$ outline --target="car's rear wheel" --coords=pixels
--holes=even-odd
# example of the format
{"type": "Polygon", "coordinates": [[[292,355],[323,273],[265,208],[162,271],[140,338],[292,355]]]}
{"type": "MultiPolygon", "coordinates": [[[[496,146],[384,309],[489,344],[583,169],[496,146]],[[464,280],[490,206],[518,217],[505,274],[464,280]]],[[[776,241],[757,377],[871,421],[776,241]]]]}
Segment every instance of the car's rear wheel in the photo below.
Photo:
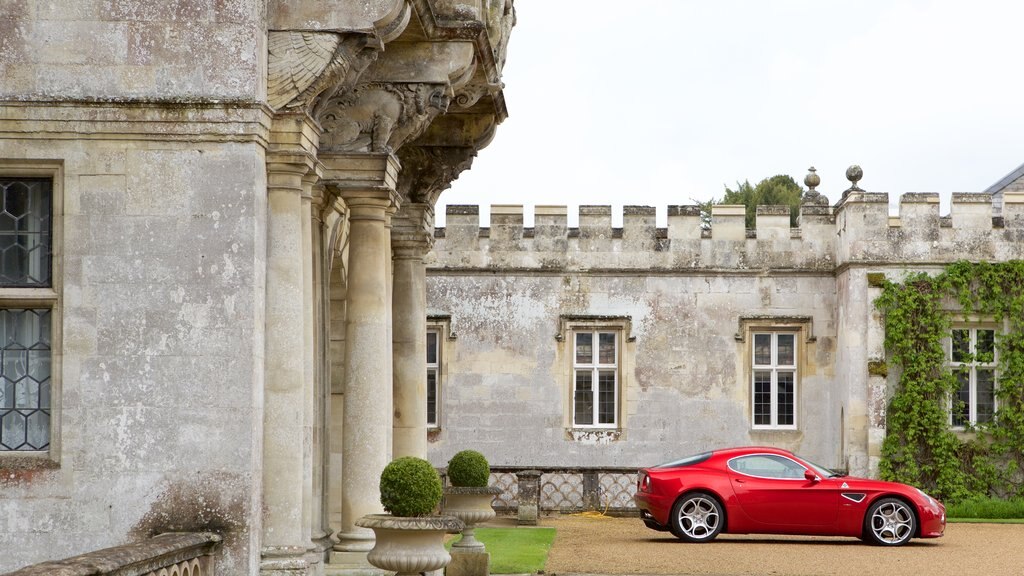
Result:
{"type": "Polygon", "coordinates": [[[882,498],[869,507],[865,521],[865,527],[864,534],[868,542],[878,545],[887,546],[900,546],[910,541],[916,531],[916,518],[912,509],[905,501],[895,498],[882,498]]]}
{"type": "Polygon", "coordinates": [[[685,495],[677,500],[673,507],[669,521],[669,528],[676,537],[687,542],[699,543],[713,540],[721,531],[724,525],[724,513],[721,505],[715,497],[709,494],[701,492],[693,492],[685,495]]]}

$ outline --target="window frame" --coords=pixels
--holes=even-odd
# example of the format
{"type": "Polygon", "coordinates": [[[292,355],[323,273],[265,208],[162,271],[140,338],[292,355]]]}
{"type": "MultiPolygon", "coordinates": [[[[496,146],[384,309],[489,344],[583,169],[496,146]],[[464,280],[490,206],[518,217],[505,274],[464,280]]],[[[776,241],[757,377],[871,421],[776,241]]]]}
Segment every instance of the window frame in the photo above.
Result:
{"type": "Polygon", "coordinates": [[[576,327],[571,331],[572,379],[571,416],[573,429],[618,429],[620,416],[621,344],[621,334],[619,330],[606,327],[602,328],[584,329],[584,327],[576,327]],[[589,371],[591,375],[591,424],[582,424],[577,421],[577,374],[581,371],[589,371]],[[600,377],[601,373],[611,371],[615,376],[612,384],[613,394],[612,422],[600,422],[601,414],[600,388],[601,384],[600,377]],[[614,347],[614,363],[600,362],[600,337],[605,334],[612,334],[614,347]],[[591,343],[591,362],[578,362],[578,335],[590,334],[592,338],[591,343]]]}
{"type": "Polygon", "coordinates": [[[428,324],[426,331],[427,336],[426,340],[427,350],[426,356],[427,360],[426,383],[426,426],[428,430],[440,428],[440,394],[441,384],[440,380],[442,359],[441,352],[441,339],[442,331],[440,326],[428,324]],[[430,334],[434,334],[434,362],[430,362],[430,334]],[[434,401],[433,420],[431,416],[430,403],[431,387],[433,387],[434,401]],[[435,378],[431,385],[431,373],[435,378]]]}
{"type": "Polygon", "coordinates": [[[0,177],[14,179],[45,179],[50,181],[51,209],[50,281],[49,286],[23,287],[0,287],[0,309],[50,309],[50,406],[49,447],[45,450],[0,450],[0,467],[58,467],[60,460],[62,397],[62,301],[63,253],[64,177],[63,163],[58,160],[18,160],[0,159],[0,177]]]}
{"type": "Polygon", "coordinates": [[[959,389],[951,394],[948,403],[948,424],[951,429],[957,431],[966,431],[979,426],[978,413],[977,374],[979,370],[991,370],[993,376],[992,389],[992,412],[990,421],[980,423],[980,426],[994,421],[998,405],[998,383],[999,379],[998,368],[999,355],[996,343],[1000,330],[996,324],[983,322],[970,322],[968,323],[954,323],[950,328],[949,336],[945,340],[947,367],[955,378],[958,370],[966,370],[968,377],[968,401],[965,407],[967,418],[965,424],[954,423],[955,402],[958,402],[959,389]],[[978,331],[991,331],[993,336],[993,349],[991,362],[980,362],[976,361],[978,335],[978,331]],[[968,346],[968,353],[972,358],[966,362],[953,360],[954,349],[953,332],[958,330],[965,330],[969,333],[968,346]]]}
{"type": "Polygon", "coordinates": [[[632,320],[631,316],[603,315],[559,314],[558,327],[554,337],[557,342],[555,360],[560,367],[559,371],[561,383],[563,424],[566,434],[566,439],[571,441],[594,440],[615,441],[620,438],[627,424],[631,391],[629,377],[633,369],[636,337],[632,334],[632,320]],[[576,358],[575,354],[576,332],[611,332],[616,334],[616,362],[614,424],[577,425],[575,417],[576,358]]]}
{"type": "MultiPolygon", "coordinates": [[[[427,316],[426,329],[424,335],[424,343],[426,347],[426,334],[432,332],[436,333],[436,362],[432,364],[427,362],[424,374],[426,388],[423,400],[425,404],[425,425],[428,433],[436,433],[442,428],[445,415],[443,408],[446,395],[445,386],[447,379],[447,356],[450,351],[447,346],[456,340],[456,335],[451,328],[451,316],[447,314],[433,314],[427,316]],[[430,384],[428,375],[431,370],[435,370],[435,422],[430,422],[428,401],[430,384]]],[[[424,360],[427,360],[429,351],[424,347],[424,360]]]]}
{"type": "Polygon", "coordinates": [[[747,379],[749,390],[751,426],[752,430],[797,430],[799,425],[800,360],[801,357],[800,329],[791,327],[758,327],[750,329],[748,346],[749,356],[749,368],[747,379]],[[779,424],[779,376],[780,372],[791,372],[793,376],[792,389],[792,424],[779,424]],[[769,393],[770,397],[769,412],[770,424],[757,424],[757,405],[756,400],[757,372],[770,372],[769,393]],[[781,364],[778,360],[778,337],[781,335],[791,336],[793,340],[793,364],[781,364]],[[756,344],[758,335],[767,335],[771,338],[770,351],[770,364],[758,364],[756,356],[756,344]]]}

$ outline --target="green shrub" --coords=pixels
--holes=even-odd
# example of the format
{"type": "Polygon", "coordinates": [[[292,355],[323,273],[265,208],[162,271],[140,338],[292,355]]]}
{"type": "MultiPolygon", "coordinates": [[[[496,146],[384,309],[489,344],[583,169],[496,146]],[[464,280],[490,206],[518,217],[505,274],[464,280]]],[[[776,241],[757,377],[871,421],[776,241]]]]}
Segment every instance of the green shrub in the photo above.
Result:
{"type": "Polygon", "coordinates": [[[395,516],[409,517],[431,515],[439,505],[442,495],[441,480],[436,470],[425,460],[414,457],[401,457],[388,464],[381,474],[380,485],[381,502],[385,510],[395,516]]]}
{"type": "Polygon", "coordinates": [[[448,462],[448,476],[452,486],[465,487],[486,487],[489,481],[490,471],[488,461],[481,453],[471,450],[463,450],[454,455],[448,462]]]}
{"type": "Polygon", "coordinates": [[[976,497],[947,505],[947,517],[954,518],[989,519],[1024,519],[1024,499],[1015,499],[1007,500],[984,497],[976,497]]]}

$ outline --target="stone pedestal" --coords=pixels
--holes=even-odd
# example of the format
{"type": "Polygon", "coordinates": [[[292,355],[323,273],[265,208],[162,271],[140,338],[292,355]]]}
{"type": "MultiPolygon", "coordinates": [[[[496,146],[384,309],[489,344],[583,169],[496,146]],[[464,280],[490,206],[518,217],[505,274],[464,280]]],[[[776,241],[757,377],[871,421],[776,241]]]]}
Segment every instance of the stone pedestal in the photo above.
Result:
{"type": "Polygon", "coordinates": [[[490,554],[481,548],[477,549],[459,549],[453,548],[451,552],[451,560],[445,570],[445,576],[489,576],[489,566],[490,554]]]}
{"type": "Polygon", "coordinates": [[[538,470],[517,471],[518,487],[518,524],[523,525],[538,525],[539,510],[540,480],[542,473],[538,470]]]}

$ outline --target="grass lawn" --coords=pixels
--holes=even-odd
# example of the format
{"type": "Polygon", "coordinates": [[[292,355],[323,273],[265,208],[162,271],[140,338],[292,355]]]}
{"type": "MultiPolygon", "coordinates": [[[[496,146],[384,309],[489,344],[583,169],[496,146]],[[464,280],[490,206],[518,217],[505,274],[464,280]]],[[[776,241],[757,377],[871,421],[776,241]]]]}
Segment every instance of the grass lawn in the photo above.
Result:
{"type": "MultiPolygon", "coordinates": [[[[477,539],[484,543],[491,556],[490,563],[490,572],[497,574],[532,574],[544,569],[545,563],[555,535],[555,529],[548,527],[516,527],[514,528],[477,528],[475,532],[477,539]]],[[[446,545],[450,548],[451,542],[446,545]]]]}

